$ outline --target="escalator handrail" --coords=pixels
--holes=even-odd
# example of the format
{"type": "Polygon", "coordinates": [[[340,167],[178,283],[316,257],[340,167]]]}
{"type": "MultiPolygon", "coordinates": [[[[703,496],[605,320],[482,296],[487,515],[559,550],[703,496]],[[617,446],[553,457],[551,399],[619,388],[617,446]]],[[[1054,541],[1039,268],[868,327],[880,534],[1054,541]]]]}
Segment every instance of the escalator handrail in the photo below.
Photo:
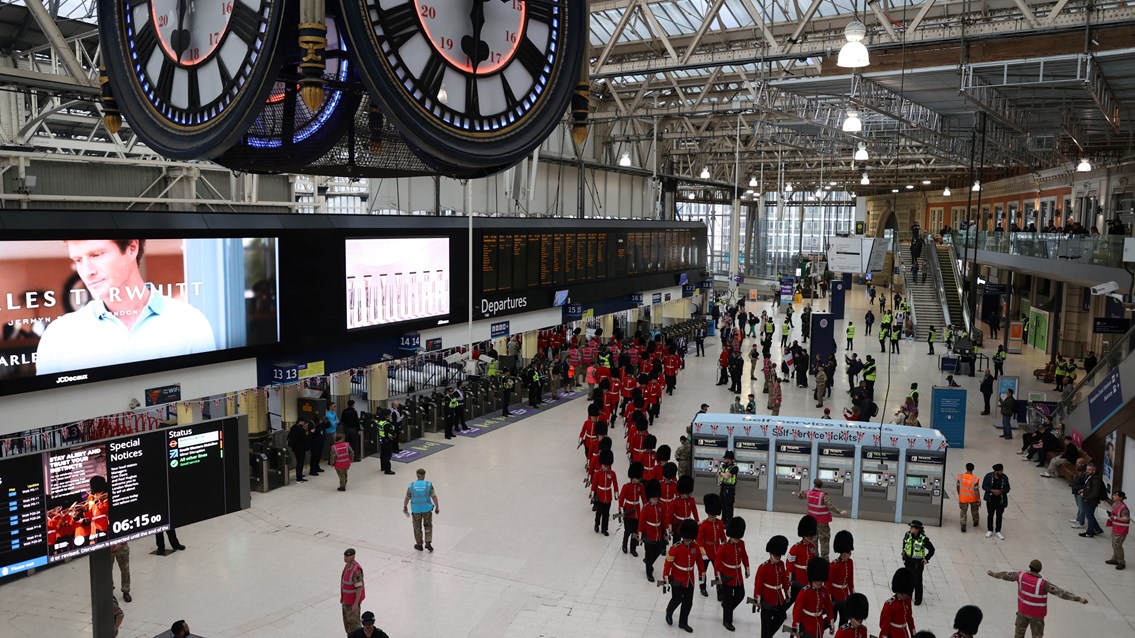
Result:
{"type": "MultiPolygon", "coordinates": [[[[958,266],[958,258],[956,252],[957,241],[950,241],[946,245],[949,252],[951,267],[953,268],[955,276],[955,289],[961,304],[961,308],[963,327],[966,331],[972,331],[975,327],[969,315],[968,306],[966,296],[963,291],[962,280],[962,275],[958,266]]],[[[952,234],[956,236],[957,232],[952,234]]]]}
{"type": "Polygon", "coordinates": [[[1128,355],[1135,351],[1135,326],[1133,326],[1105,352],[1099,358],[1099,362],[1093,370],[1086,370],[1083,378],[1078,381],[1067,396],[1060,399],[1060,407],[1057,414],[1066,419],[1071,412],[1088,398],[1088,383],[1108,374],[1122,363],[1128,355]],[[1086,391],[1082,396],[1081,391],[1086,391]],[[1079,401],[1076,397],[1082,397],[1079,401]]]}
{"type": "MultiPolygon", "coordinates": [[[[937,289],[944,292],[938,297],[942,310],[942,315],[947,325],[951,325],[952,319],[946,299],[944,294],[945,288],[940,266],[937,256],[938,244],[932,242],[931,246],[935,252],[935,259],[931,260],[927,258],[927,264],[931,271],[937,289]]],[[[938,328],[943,328],[946,326],[941,326],[938,328]]]]}

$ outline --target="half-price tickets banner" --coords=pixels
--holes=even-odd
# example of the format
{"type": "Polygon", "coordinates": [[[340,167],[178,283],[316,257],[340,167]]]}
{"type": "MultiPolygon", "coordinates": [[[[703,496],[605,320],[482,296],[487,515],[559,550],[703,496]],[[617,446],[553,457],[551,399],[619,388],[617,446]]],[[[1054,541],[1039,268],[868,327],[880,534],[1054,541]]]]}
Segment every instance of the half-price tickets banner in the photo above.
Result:
{"type": "Polygon", "coordinates": [[[60,383],[84,378],[76,373],[92,368],[256,345],[277,341],[276,249],[275,238],[147,239],[139,238],[32,241],[0,241],[0,380],[41,375],[59,375],[60,383]]]}

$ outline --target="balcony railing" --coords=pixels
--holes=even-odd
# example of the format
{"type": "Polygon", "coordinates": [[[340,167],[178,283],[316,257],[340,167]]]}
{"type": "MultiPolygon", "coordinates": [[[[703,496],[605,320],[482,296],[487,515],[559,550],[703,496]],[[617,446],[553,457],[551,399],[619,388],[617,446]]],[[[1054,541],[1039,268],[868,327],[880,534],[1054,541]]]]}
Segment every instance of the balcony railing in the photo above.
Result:
{"type": "Polygon", "coordinates": [[[976,241],[977,249],[1008,254],[1113,267],[1122,267],[1123,235],[1069,235],[1056,233],[998,232],[976,232],[976,239],[971,231],[955,231],[946,236],[945,240],[956,245],[962,253],[976,241]]]}

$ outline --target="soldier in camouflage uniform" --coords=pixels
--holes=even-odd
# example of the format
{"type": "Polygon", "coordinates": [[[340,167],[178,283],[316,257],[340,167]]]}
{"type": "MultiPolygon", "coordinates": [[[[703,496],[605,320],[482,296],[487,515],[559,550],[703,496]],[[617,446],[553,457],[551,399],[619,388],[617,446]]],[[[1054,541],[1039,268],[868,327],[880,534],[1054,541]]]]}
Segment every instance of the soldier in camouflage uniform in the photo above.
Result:
{"type": "Polygon", "coordinates": [[[990,577],[1018,583],[1018,610],[1016,618],[1014,638],[1024,638],[1026,629],[1031,629],[1031,638],[1043,638],[1045,621],[1047,613],[1047,595],[1052,594],[1062,599],[1087,604],[1087,599],[1056,586],[1039,575],[1042,568],[1041,561],[1035,559],[1030,562],[1028,572],[1021,571],[987,572],[990,577]]]}
{"type": "Polygon", "coordinates": [[[686,436],[681,436],[679,445],[675,453],[675,458],[677,462],[680,476],[693,475],[692,466],[692,455],[690,443],[686,436]]]}
{"type": "Polygon", "coordinates": [[[121,575],[121,589],[123,596],[123,600],[128,603],[132,601],[130,590],[131,579],[130,572],[130,555],[128,543],[111,544],[111,552],[119,567],[121,575]]]}

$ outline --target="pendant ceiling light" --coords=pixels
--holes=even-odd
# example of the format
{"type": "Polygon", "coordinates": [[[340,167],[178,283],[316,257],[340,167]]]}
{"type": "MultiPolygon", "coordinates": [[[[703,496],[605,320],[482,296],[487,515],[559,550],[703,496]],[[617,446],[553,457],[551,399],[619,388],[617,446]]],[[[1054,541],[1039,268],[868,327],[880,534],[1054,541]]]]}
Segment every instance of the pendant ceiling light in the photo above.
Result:
{"type": "Polygon", "coordinates": [[[848,133],[857,133],[862,131],[862,122],[857,111],[850,107],[846,112],[846,116],[842,126],[842,131],[848,133]]]}
{"type": "Polygon", "coordinates": [[[869,154],[865,142],[859,142],[858,149],[855,153],[853,159],[856,161],[867,161],[869,158],[869,154]]]}
{"type": "Polygon", "coordinates": [[[758,185],[758,181],[756,177],[756,176],[751,177],[751,178],[749,182],[749,186],[752,188],[756,188],[758,185]]]}
{"type": "Polygon", "coordinates": [[[981,185],[980,180],[976,180],[971,188],[972,193],[973,192],[979,192],[981,189],[981,185]]]}
{"type": "Polygon", "coordinates": [[[942,195],[945,197],[950,197],[951,195],[951,191],[948,185],[943,189],[942,195]]]}
{"type": "Polygon", "coordinates": [[[856,18],[845,27],[845,37],[847,41],[839,51],[837,62],[838,67],[856,69],[865,67],[870,64],[868,50],[862,41],[866,35],[866,26],[856,18]]]}
{"type": "Polygon", "coordinates": [[[619,165],[625,167],[631,166],[631,160],[630,156],[628,152],[624,152],[621,156],[619,160],[619,165]]]}
{"type": "Polygon", "coordinates": [[[793,186],[791,182],[787,182],[785,186],[785,191],[788,192],[792,192],[793,190],[793,186]]]}
{"type": "Polygon", "coordinates": [[[867,172],[863,172],[862,175],[860,182],[861,185],[870,185],[870,180],[868,176],[867,172]]]}
{"type": "Polygon", "coordinates": [[[693,192],[689,192],[688,194],[688,198],[689,200],[693,200],[695,197],[695,193],[693,192]]]}
{"type": "Polygon", "coordinates": [[[1090,163],[1086,158],[1082,158],[1076,168],[1076,172],[1089,172],[1093,169],[1090,163]]]}
{"type": "Polygon", "coordinates": [[[709,179],[710,177],[710,172],[708,166],[704,167],[703,168],[701,172],[699,176],[703,179],[709,179]]]}

